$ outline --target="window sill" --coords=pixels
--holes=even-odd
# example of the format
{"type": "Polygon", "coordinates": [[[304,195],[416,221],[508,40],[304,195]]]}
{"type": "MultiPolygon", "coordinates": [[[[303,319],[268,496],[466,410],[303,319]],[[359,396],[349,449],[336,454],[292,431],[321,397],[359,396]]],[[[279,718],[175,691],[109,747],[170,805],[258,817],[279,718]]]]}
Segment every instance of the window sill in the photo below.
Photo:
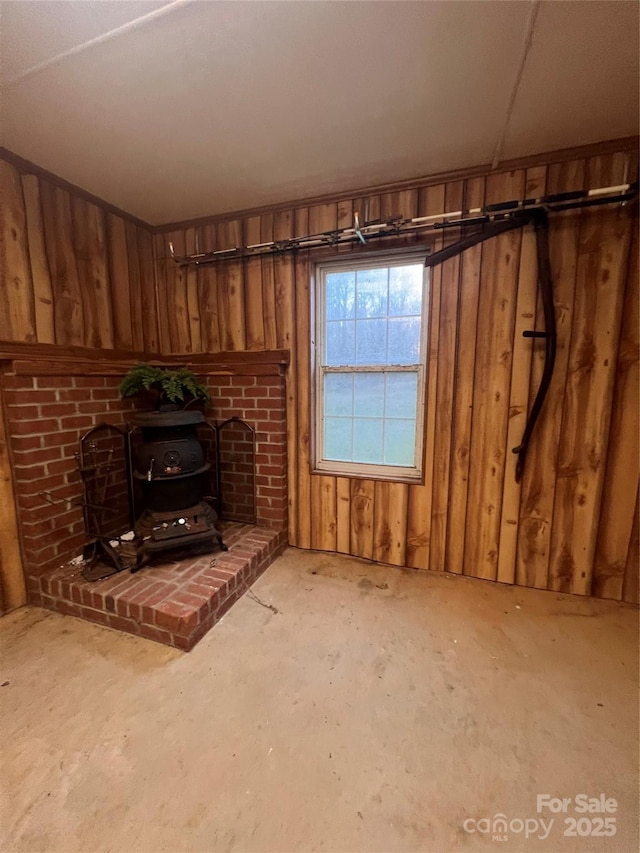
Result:
{"type": "Polygon", "coordinates": [[[414,485],[424,485],[424,474],[414,469],[407,469],[403,471],[380,471],[379,466],[366,464],[341,467],[327,463],[320,463],[311,469],[311,475],[329,476],[339,478],[356,479],[414,485]]]}

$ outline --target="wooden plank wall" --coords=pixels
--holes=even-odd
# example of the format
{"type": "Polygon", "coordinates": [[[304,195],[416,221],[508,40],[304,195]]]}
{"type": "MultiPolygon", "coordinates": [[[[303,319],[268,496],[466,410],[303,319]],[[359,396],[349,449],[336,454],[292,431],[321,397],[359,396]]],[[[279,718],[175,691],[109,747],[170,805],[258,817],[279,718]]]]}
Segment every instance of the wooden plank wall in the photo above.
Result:
{"type": "Polygon", "coordinates": [[[151,230],[39,175],[23,171],[8,161],[0,160],[0,341],[32,342],[157,353],[159,345],[153,257],[153,238],[151,230]]]}
{"type": "Polygon", "coordinates": [[[311,399],[310,374],[311,350],[310,277],[318,252],[226,264],[182,272],[166,257],[169,238],[178,252],[246,244],[350,224],[354,209],[372,218],[433,212],[515,197],[619,182],[636,174],[638,158],[626,151],[562,160],[406,190],[221,219],[154,235],[139,223],[46,178],[0,159],[0,339],[154,353],[204,353],[281,348],[291,350],[288,390],[290,541],[300,547],[342,552],[398,565],[447,571],[522,585],[638,602],[638,235],[632,209],[554,215],[550,239],[559,335],[556,372],[521,486],[515,483],[512,447],[517,443],[542,370],[542,345],[522,339],[522,330],[541,323],[541,306],[536,291],[534,242],[531,233],[508,234],[438,268],[432,273],[426,399],[425,485],[413,486],[310,474],[311,399]]]}
{"type": "MultiPolygon", "coordinates": [[[[129,351],[153,354],[159,350],[152,230],[127,217],[118,215],[111,208],[27,168],[0,158],[0,342],[56,345],[61,348],[90,347],[95,354],[129,351]]],[[[0,613],[21,605],[26,599],[20,557],[8,454],[0,416],[0,613]]]]}
{"type": "Polygon", "coordinates": [[[12,473],[5,422],[5,412],[2,387],[0,385],[0,616],[26,602],[26,589],[21,557],[19,537],[17,531],[17,516],[12,473]]]}
{"type": "Polygon", "coordinates": [[[638,602],[638,278],[637,209],[623,208],[553,215],[550,239],[558,328],[558,358],[552,386],[534,438],[523,482],[516,485],[513,446],[518,445],[542,369],[543,343],[522,338],[522,330],[542,325],[533,233],[510,232],[436,268],[432,275],[426,399],[425,485],[409,485],[310,474],[311,408],[310,376],[312,329],[310,278],[318,252],[233,262],[196,270],[179,270],[168,257],[168,239],[178,251],[221,248],[325,230],[350,223],[354,209],[371,217],[409,216],[539,194],[621,183],[637,175],[637,155],[628,150],[549,162],[403,191],[258,213],[238,219],[219,219],[155,235],[154,243],[161,309],[160,346],[164,354],[283,348],[291,350],[287,405],[288,418],[290,542],[298,547],[340,552],[402,566],[450,572],[525,586],[638,602]]]}

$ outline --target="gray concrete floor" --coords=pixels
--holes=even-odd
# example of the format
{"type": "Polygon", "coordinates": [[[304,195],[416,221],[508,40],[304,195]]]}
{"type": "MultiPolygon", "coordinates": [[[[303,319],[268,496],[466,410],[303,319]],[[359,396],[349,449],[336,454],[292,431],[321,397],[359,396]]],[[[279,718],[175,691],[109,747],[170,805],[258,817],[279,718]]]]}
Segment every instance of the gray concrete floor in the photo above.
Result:
{"type": "Polygon", "coordinates": [[[494,585],[470,579],[404,571],[351,559],[289,549],[252,588],[277,614],[246,595],[189,654],[43,610],[24,608],[0,620],[2,743],[2,851],[258,851],[391,851],[508,850],[635,851],[637,847],[637,611],[627,606],[494,585]],[[618,799],[614,838],[564,837],[566,814],[558,814],[546,840],[526,839],[516,823],[506,842],[494,842],[489,834],[464,832],[463,822],[504,814],[508,819],[537,819],[536,794],[606,796],[618,799]]]}

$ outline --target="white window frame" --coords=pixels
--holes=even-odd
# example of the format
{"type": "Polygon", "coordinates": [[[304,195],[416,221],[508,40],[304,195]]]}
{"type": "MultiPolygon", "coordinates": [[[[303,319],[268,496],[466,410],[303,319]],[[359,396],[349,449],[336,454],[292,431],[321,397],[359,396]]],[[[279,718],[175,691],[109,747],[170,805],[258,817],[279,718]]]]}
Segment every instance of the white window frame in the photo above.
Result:
{"type": "Polygon", "coordinates": [[[315,264],[313,282],[315,294],[315,307],[313,353],[314,392],[312,421],[314,430],[312,468],[314,473],[380,480],[413,483],[423,482],[425,430],[425,394],[427,361],[429,308],[431,292],[429,271],[424,267],[420,343],[420,358],[418,363],[409,365],[350,365],[330,366],[323,364],[326,345],[325,302],[326,277],[329,273],[378,268],[419,262],[423,264],[430,247],[413,248],[371,253],[366,255],[356,254],[320,261],[315,264]],[[417,374],[416,426],[414,462],[412,466],[403,466],[330,460],[323,458],[324,436],[324,378],[327,373],[389,373],[408,372],[417,374]]]}

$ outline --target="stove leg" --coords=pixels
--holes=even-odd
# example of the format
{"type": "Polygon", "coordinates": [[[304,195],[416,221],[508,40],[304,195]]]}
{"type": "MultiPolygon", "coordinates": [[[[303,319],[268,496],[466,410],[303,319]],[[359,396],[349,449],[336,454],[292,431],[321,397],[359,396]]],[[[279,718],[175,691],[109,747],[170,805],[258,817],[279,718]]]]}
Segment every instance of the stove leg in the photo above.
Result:
{"type": "Polygon", "coordinates": [[[146,565],[149,559],[149,555],[140,551],[138,551],[135,564],[130,570],[131,574],[137,573],[141,569],[146,565]]]}

